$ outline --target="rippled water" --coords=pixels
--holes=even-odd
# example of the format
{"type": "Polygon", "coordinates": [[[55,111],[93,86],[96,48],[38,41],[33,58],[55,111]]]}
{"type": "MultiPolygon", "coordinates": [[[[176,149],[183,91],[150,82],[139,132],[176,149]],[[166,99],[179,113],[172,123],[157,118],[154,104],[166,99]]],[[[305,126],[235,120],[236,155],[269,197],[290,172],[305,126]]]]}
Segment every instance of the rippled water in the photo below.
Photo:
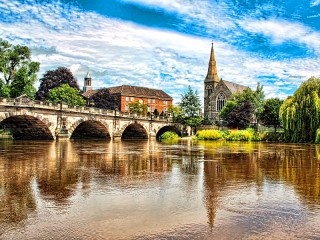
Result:
{"type": "Polygon", "coordinates": [[[88,141],[53,142],[49,141],[0,141],[0,239],[7,239],[320,239],[320,146],[312,145],[298,145],[247,143],[202,142],[182,141],[176,143],[166,144],[153,141],[132,141],[122,142],[88,141]]]}

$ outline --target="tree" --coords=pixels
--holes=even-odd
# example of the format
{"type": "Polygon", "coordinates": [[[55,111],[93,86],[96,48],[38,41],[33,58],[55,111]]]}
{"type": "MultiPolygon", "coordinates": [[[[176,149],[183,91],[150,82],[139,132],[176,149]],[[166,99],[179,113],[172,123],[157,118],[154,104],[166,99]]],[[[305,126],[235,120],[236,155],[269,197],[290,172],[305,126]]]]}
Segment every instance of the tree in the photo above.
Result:
{"type": "Polygon", "coordinates": [[[139,115],[146,115],[148,110],[148,106],[145,104],[141,103],[138,101],[134,102],[131,102],[127,105],[129,105],[129,109],[130,113],[135,113],[139,115]]]}
{"type": "Polygon", "coordinates": [[[46,72],[43,77],[43,78],[40,79],[40,86],[37,92],[36,93],[36,99],[40,100],[44,100],[48,99],[50,90],[61,86],[63,84],[69,84],[70,87],[74,88],[79,91],[80,91],[79,86],[77,82],[77,80],[69,69],[64,67],[60,67],[55,70],[51,70],[46,72]]]}
{"type": "Polygon", "coordinates": [[[252,114],[254,110],[254,107],[252,103],[248,101],[245,101],[235,107],[230,113],[227,119],[227,126],[231,128],[236,128],[243,129],[247,128],[250,124],[252,118],[252,114]]]}
{"type": "Polygon", "coordinates": [[[226,125],[233,128],[244,128],[248,126],[252,121],[260,119],[260,115],[263,110],[264,98],[263,86],[258,83],[256,91],[253,91],[249,88],[240,93],[237,93],[231,96],[231,97],[223,108],[219,114],[219,117],[226,122],[226,125]],[[244,106],[248,107],[247,110],[244,106]],[[239,124],[238,126],[235,124],[239,124]],[[243,111],[243,113],[240,112],[243,111]]]}
{"type": "Polygon", "coordinates": [[[182,111],[180,107],[179,106],[171,105],[168,108],[168,112],[171,116],[174,122],[176,122],[178,117],[179,116],[181,115],[182,111]]]}
{"type": "Polygon", "coordinates": [[[103,88],[93,95],[91,98],[94,102],[94,106],[98,108],[115,110],[117,109],[119,105],[119,101],[117,97],[111,94],[109,90],[107,88],[103,88]]]}
{"type": "Polygon", "coordinates": [[[278,98],[273,98],[266,100],[266,101],[264,105],[263,110],[260,117],[262,123],[266,125],[272,125],[274,128],[275,133],[280,125],[280,121],[279,114],[280,108],[283,102],[283,100],[281,100],[278,98]]]}
{"type": "Polygon", "coordinates": [[[203,119],[201,115],[201,106],[199,97],[197,91],[193,91],[191,87],[189,86],[188,85],[188,90],[183,94],[179,106],[181,110],[181,114],[176,117],[177,122],[180,122],[181,124],[190,126],[194,128],[202,124],[203,119]]]}
{"type": "Polygon", "coordinates": [[[61,86],[50,90],[49,92],[49,96],[48,100],[52,102],[54,102],[61,103],[62,101],[70,105],[84,106],[86,103],[82,96],[80,96],[78,91],[67,84],[62,84],[61,86]]]}
{"type": "Polygon", "coordinates": [[[288,99],[284,101],[280,108],[280,120],[283,124],[285,137],[285,140],[289,142],[301,142],[306,143],[315,141],[317,129],[319,128],[320,124],[320,78],[311,77],[307,81],[303,82],[296,92],[294,93],[293,97],[288,99]]]}
{"type": "Polygon", "coordinates": [[[182,96],[181,101],[179,105],[183,112],[187,117],[199,117],[199,113],[200,109],[201,106],[199,97],[197,91],[193,91],[191,87],[189,86],[188,85],[188,90],[182,96]]]}
{"type": "Polygon", "coordinates": [[[0,97],[17,97],[24,94],[31,98],[34,98],[35,88],[33,86],[37,79],[36,73],[40,70],[40,63],[31,61],[31,50],[27,46],[15,45],[10,44],[6,41],[0,41],[0,97]]]}

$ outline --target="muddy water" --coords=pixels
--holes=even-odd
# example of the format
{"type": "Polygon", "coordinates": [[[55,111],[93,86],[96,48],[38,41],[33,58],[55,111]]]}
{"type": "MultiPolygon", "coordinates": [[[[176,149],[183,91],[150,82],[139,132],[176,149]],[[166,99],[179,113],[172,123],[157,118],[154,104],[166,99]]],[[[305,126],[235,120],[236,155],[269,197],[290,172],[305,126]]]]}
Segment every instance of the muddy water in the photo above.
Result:
{"type": "Polygon", "coordinates": [[[175,143],[159,143],[155,141],[129,141],[125,142],[85,141],[56,142],[50,141],[4,141],[0,141],[0,239],[320,239],[320,146],[252,143],[218,143],[183,141],[175,143]]]}

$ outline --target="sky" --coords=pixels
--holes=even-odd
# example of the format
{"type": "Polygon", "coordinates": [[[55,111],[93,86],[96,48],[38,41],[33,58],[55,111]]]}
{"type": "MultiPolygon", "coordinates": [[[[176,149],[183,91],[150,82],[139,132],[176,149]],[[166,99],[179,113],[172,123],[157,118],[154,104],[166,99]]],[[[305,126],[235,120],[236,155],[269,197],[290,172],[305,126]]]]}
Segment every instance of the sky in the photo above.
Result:
{"type": "Polygon", "coordinates": [[[320,77],[320,0],[161,0],[63,0],[57,1],[41,0],[0,0],[0,38],[14,44],[21,44],[30,47],[32,51],[32,60],[40,62],[41,66],[38,78],[42,77],[45,72],[61,66],[69,68],[77,78],[80,86],[83,86],[83,80],[87,72],[91,74],[93,88],[96,89],[126,84],[161,89],[172,96],[176,104],[189,86],[198,91],[200,99],[203,99],[203,84],[207,71],[212,41],[214,45],[219,77],[225,80],[248,86],[255,90],[258,82],[262,83],[266,98],[277,97],[283,99],[295,92],[302,82],[313,76],[320,77]]]}

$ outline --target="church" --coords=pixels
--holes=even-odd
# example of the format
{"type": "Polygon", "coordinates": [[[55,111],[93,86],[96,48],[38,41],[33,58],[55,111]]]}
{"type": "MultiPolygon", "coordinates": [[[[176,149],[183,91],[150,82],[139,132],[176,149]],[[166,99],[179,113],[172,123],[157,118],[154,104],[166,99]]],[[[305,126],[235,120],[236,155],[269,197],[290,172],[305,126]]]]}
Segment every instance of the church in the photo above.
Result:
{"type": "Polygon", "coordinates": [[[230,99],[231,95],[238,92],[242,92],[249,87],[221,79],[218,78],[217,68],[214,51],[213,44],[212,45],[210,57],[208,68],[208,72],[206,77],[204,81],[204,117],[211,122],[218,121],[219,118],[218,115],[226,103],[228,99],[230,99]]]}

